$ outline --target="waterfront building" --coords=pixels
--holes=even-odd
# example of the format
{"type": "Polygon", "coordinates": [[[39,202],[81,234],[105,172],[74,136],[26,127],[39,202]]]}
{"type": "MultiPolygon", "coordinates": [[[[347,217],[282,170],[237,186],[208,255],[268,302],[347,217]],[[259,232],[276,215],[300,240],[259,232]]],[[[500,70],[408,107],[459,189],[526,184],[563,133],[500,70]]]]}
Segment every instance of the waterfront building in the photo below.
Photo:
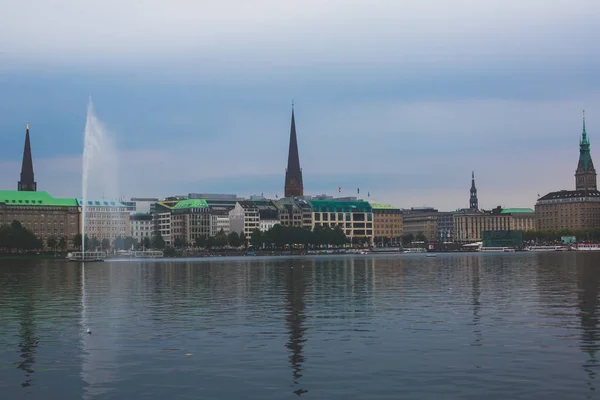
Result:
{"type": "Polygon", "coordinates": [[[414,207],[409,210],[403,210],[403,234],[407,235],[411,234],[415,240],[418,236],[423,235],[427,241],[436,241],[438,238],[438,210],[431,207],[414,207]]]}
{"type": "Polygon", "coordinates": [[[340,227],[348,239],[357,242],[373,244],[374,235],[373,224],[373,213],[371,204],[365,201],[353,199],[347,201],[345,200],[336,199],[332,200],[310,200],[313,212],[312,221],[312,229],[318,226],[327,226],[333,228],[340,227]]]}
{"type": "Polygon", "coordinates": [[[182,200],[172,207],[171,214],[171,236],[174,243],[177,238],[188,244],[194,244],[198,237],[205,237],[210,235],[210,222],[211,220],[210,209],[206,201],[202,199],[190,199],[186,200],[182,200]]]}
{"type": "MultiPolygon", "coordinates": [[[[129,236],[131,231],[130,222],[130,213],[129,208],[122,203],[118,201],[103,199],[88,199],[86,206],[85,227],[86,235],[91,238],[95,238],[99,240],[108,239],[111,244],[118,236],[125,237],[129,236]]],[[[82,207],[82,201],[80,198],[77,203],[82,207]]]]}
{"type": "Polygon", "coordinates": [[[30,140],[29,125],[27,122],[26,127],[26,132],[25,141],[20,179],[18,182],[18,191],[37,191],[37,185],[34,178],[33,163],[32,158],[30,140]]]}
{"type": "Polygon", "coordinates": [[[372,203],[374,240],[375,244],[389,243],[394,244],[402,244],[403,226],[403,217],[402,210],[391,205],[377,204],[372,203]]]}
{"type": "Polygon", "coordinates": [[[482,240],[484,232],[493,231],[523,231],[535,229],[535,214],[534,210],[527,208],[510,208],[504,209],[498,207],[492,210],[481,210],[477,211],[465,210],[461,210],[454,214],[454,223],[456,231],[456,239],[461,242],[478,241],[482,240]]]}
{"type": "Polygon", "coordinates": [[[293,105],[292,107],[292,112],[289,147],[288,158],[288,163],[286,171],[284,191],[286,197],[296,197],[304,195],[303,180],[302,171],[300,167],[298,148],[294,112],[293,105]]]}
{"type": "Polygon", "coordinates": [[[228,207],[210,206],[209,212],[210,216],[210,225],[209,229],[210,231],[209,235],[214,236],[223,231],[223,233],[228,234],[231,232],[230,226],[229,211],[230,211],[228,207]]]}
{"type": "Polygon", "coordinates": [[[276,207],[271,206],[260,209],[259,206],[259,231],[265,232],[269,230],[279,223],[278,211],[276,207]]]}
{"type": "Polygon", "coordinates": [[[155,235],[160,235],[163,239],[166,246],[172,246],[174,242],[172,235],[172,220],[171,215],[173,207],[182,199],[175,197],[169,197],[161,201],[154,203],[152,210],[154,228],[153,233],[155,235]]]}
{"type": "Polygon", "coordinates": [[[229,212],[230,226],[231,231],[239,232],[244,234],[246,240],[250,240],[252,233],[255,229],[259,229],[260,223],[259,208],[253,201],[243,200],[237,202],[234,208],[229,212]]]}
{"type": "Polygon", "coordinates": [[[597,189],[597,178],[590,151],[590,142],[586,130],[584,113],[583,118],[583,128],[579,146],[579,158],[575,175],[575,190],[562,190],[549,193],[539,198],[535,206],[536,222],[537,229],[558,231],[563,229],[574,230],[600,228],[600,193],[597,189]]]}
{"type": "Polygon", "coordinates": [[[440,242],[450,242],[454,241],[455,236],[454,219],[454,212],[438,212],[437,217],[437,237],[440,242]]]}
{"type": "Polygon", "coordinates": [[[0,225],[9,225],[15,220],[20,222],[22,226],[31,231],[46,245],[49,238],[54,238],[58,241],[62,238],[66,239],[68,248],[74,248],[73,239],[80,231],[80,210],[76,198],[54,198],[46,192],[7,190],[0,190],[0,225]]]}
{"type": "Polygon", "coordinates": [[[147,237],[151,239],[153,232],[153,218],[152,214],[148,213],[139,212],[135,212],[130,214],[130,236],[137,240],[140,244],[144,238],[147,237]]]}
{"type": "Polygon", "coordinates": [[[312,229],[312,207],[309,200],[299,197],[294,198],[286,198],[273,201],[278,210],[279,223],[283,226],[290,227],[290,226],[297,227],[302,227],[312,229]]]}

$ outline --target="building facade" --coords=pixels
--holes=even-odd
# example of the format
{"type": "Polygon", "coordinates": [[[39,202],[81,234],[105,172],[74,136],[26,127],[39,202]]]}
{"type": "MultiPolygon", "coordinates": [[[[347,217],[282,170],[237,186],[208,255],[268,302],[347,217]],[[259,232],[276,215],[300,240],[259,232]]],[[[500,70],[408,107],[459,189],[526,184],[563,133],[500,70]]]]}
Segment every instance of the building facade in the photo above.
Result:
{"type": "Polygon", "coordinates": [[[437,219],[437,237],[440,242],[450,242],[454,241],[455,237],[454,218],[454,212],[438,212],[437,219]]]}
{"type": "Polygon", "coordinates": [[[600,228],[600,193],[597,189],[597,183],[596,172],[592,160],[590,150],[590,144],[585,125],[585,115],[584,113],[582,134],[579,144],[579,158],[575,174],[575,190],[562,190],[549,193],[539,198],[535,206],[536,228],[540,230],[549,230],[556,231],[565,229],[570,230],[593,229],[600,228]]]}
{"type": "Polygon", "coordinates": [[[259,229],[260,224],[259,207],[252,201],[243,200],[237,202],[234,208],[229,212],[230,226],[231,231],[243,233],[245,240],[250,240],[252,233],[255,229],[259,229]]]}
{"type": "MultiPolygon", "coordinates": [[[[125,237],[129,236],[131,231],[130,222],[130,212],[128,207],[121,202],[117,201],[102,199],[87,200],[85,214],[85,231],[87,236],[91,238],[95,238],[99,240],[107,239],[112,243],[118,237],[125,237]]],[[[79,207],[83,207],[82,201],[78,200],[79,207]]]]}
{"type": "Polygon", "coordinates": [[[194,244],[196,240],[201,237],[206,237],[210,235],[210,219],[211,221],[210,209],[206,201],[202,199],[189,199],[180,201],[172,208],[171,217],[171,236],[173,243],[178,239],[189,245],[194,244]]]}
{"type": "Polygon", "coordinates": [[[9,225],[14,221],[19,221],[23,227],[33,232],[47,246],[48,239],[53,238],[58,242],[63,237],[69,249],[74,249],[73,239],[80,231],[80,210],[76,198],[54,198],[46,192],[5,190],[0,190],[0,225],[9,225]]]}
{"type": "Polygon", "coordinates": [[[279,223],[283,226],[290,227],[302,227],[312,229],[312,207],[309,200],[302,198],[284,198],[274,202],[275,206],[277,207],[279,223]]]}
{"type": "Polygon", "coordinates": [[[148,213],[141,213],[138,212],[130,214],[130,236],[137,240],[140,244],[145,237],[151,239],[153,234],[153,218],[152,214],[148,213]]]}
{"type": "Polygon", "coordinates": [[[374,239],[373,220],[373,212],[370,203],[358,200],[353,201],[335,200],[311,200],[311,204],[313,213],[312,220],[312,229],[318,226],[327,226],[333,228],[337,227],[341,228],[347,238],[355,242],[373,244],[374,239]]]}
{"type": "Polygon", "coordinates": [[[215,236],[222,231],[226,234],[228,234],[231,232],[230,227],[229,210],[225,207],[217,207],[210,207],[210,229],[210,236],[215,236]]]}
{"type": "Polygon", "coordinates": [[[454,221],[456,232],[456,241],[463,242],[481,241],[483,237],[483,232],[494,231],[523,231],[535,229],[535,214],[534,210],[526,208],[522,208],[502,209],[499,207],[490,211],[481,210],[476,212],[465,210],[454,214],[454,221]]]}
{"type": "Polygon", "coordinates": [[[419,235],[423,235],[427,241],[436,241],[438,238],[438,227],[437,223],[438,215],[438,210],[430,207],[416,207],[409,210],[403,210],[403,229],[404,235],[412,235],[415,241],[419,235]]]}
{"type": "Polygon", "coordinates": [[[386,244],[402,244],[403,226],[403,215],[401,210],[390,205],[376,204],[371,204],[373,215],[373,221],[374,241],[376,245],[386,244]]]}

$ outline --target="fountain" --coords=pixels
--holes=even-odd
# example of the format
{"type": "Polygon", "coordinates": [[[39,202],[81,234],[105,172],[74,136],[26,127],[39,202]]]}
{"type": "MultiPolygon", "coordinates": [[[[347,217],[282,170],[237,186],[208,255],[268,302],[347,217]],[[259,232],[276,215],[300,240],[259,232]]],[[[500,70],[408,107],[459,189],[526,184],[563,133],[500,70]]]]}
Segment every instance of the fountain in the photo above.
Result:
{"type": "Polygon", "coordinates": [[[87,257],[85,246],[87,213],[88,199],[92,196],[113,199],[118,199],[117,160],[117,153],[114,139],[104,127],[95,115],[92,100],[90,95],[88,106],[85,129],[82,169],[82,199],[81,203],[82,215],[81,224],[82,252],[74,257],[79,260],[95,260],[103,258],[96,252],[89,252],[87,257]]]}

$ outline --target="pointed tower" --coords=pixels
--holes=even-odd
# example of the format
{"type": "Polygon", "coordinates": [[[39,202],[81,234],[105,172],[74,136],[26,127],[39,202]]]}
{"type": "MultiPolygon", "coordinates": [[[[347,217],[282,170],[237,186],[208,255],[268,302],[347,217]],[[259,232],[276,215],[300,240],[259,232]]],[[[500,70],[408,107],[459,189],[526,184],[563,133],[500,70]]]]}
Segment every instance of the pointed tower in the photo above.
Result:
{"type": "Polygon", "coordinates": [[[470,191],[470,203],[469,201],[470,207],[468,207],[472,210],[478,210],[478,205],[477,190],[475,185],[474,172],[473,170],[472,172],[472,183],[470,191]]]}
{"type": "Polygon", "coordinates": [[[34,177],[33,165],[31,151],[30,141],[29,126],[27,122],[26,127],[26,135],[23,156],[22,167],[20,176],[20,180],[18,183],[18,191],[36,191],[37,187],[34,177]]]}
{"type": "Polygon", "coordinates": [[[285,184],[284,191],[285,197],[290,197],[303,196],[303,186],[302,171],[300,167],[296,131],[295,125],[294,108],[292,103],[292,109],[291,126],[289,147],[288,160],[288,165],[286,171],[285,184]]]}
{"type": "Polygon", "coordinates": [[[590,143],[586,132],[585,121],[585,112],[583,112],[583,129],[580,144],[580,154],[577,169],[575,174],[576,180],[576,190],[597,190],[597,185],[596,172],[590,154],[590,143]]]}

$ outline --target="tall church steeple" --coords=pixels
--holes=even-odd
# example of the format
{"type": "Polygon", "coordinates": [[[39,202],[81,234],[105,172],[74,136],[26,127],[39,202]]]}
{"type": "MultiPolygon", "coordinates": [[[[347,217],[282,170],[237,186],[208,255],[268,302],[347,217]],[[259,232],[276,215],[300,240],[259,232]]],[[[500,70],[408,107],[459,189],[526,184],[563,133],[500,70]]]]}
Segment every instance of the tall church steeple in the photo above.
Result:
{"type": "Polygon", "coordinates": [[[472,172],[472,183],[470,191],[470,203],[469,201],[470,207],[468,207],[472,210],[478,210],[478,205],[477,190],[475,185],[474,172],[473,170],[472,172]]]}
{"type": "Polygon", "coordinates": [[[18,183],[18,191],[36,191],[37,187],[34,177],[33,165],[31,151],[30,139],[29,126],[27,122],[26,127],[26,133],[21,172],[20,176],[20,180],[18,183]]]}
{"type": "Polygon", "coordinates": [[[590,154],[590,144],[585,125],[585,111],[583,111],[583,128],[580,143],[580,154],[577,169],[575,174],[576,180],[576,190],[597,190],[597,185],[596,172],[590,154]]]}
{"type": "Polygon", "coordinates": [[[291,125],[288,158],[288,163],[286,172],[284,192],[286,197],[290,197],[303,196],[303,186],[302,171],[300,167],[295,122],[294,111],[294,107],[292,102],[292,110],[291,125]]]}

